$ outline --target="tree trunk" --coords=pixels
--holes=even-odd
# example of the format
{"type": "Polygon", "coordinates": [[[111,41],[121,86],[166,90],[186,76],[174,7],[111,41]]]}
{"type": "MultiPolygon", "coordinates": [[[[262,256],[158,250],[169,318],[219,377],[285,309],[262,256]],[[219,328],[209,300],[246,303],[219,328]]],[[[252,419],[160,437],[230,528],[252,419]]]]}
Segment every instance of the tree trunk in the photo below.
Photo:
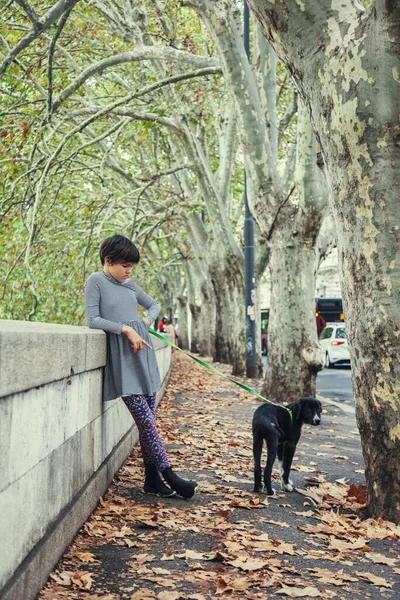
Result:
{"type": "Polygon", "coordinates": [[[195,333],[198,340],[197,351],[201,356],[211,357],[213,354],[215,346],[215,324],[216,320],[215,299],[212,289],[205,283],[204,283],[201,290],[201,300],[198,309],[198,317],[196,323],[196,328],[195,333]]]}
{"type": "Polygon", "coordinates": [[[190,286],[190,297],[189,306],[192,318],[191,325],[191,351],[198,353],[202,356],[212,356],[215,343],[215,304],[213,291],[211,282],[207,281],[199,270],[193,269],[189,263],[187,268],[188,278],[192,283],[190,286]]]}
{"type": "Polygon", "coordinates": [[[271,284],[271,301],[268,331],[268,356],[266,376],[263,387],[263,395],[277,403],[288,403],[305,396],[316,396],[316,373],[324,367],[324,354],[317,342],[315,312],[309,309],[315,305],[315,282],[317,259],[315,246],[305,244],[301,233],[291,232],[286,228],[278,228],[271,242],[270,268],[271,284]]]}
{"type": "Polygon", "coordinates": [[[191,335],[191,352],[195,353],[199,353],[199,344],[201,332],[200,321],[200,306],[190,302],[189,308],[191,313],[192,318],[191,335]]]}
{"type": "Polygon", "coordinates": [[[218,362],[232,364],[232,375],[239,376],[244,376],[246,367],[245,354],[245,347],[244,322],[245,319],[243,298],[244,294],[244,289],[243,276],[236,266],[233,264],[231,270],[227,264],[223,274],[220,269],[212,272],[212,278],[216,303],[216,327],[215,346],[213,354],[213,359],[218,362]]]}
{"type": "Polygon", "coordinates": [[[187,305],[187,298],[181,295],[177,297],[178,321],[178,337],[179,347],[186,350],[189,350],[188,322],[187,305]]]}
{"type": "Polygon", "coordinates": [[[300,102],[298,112],[295,176],[298,204],[281,203],[281,208],[270,240],[271,248],[270,266],[271,284],[271,302],[268,335],[268,358],[266,375],[263,390],[266,396],[278,402],[290,402],[305,396],[316,396],[316,374],[324,365],[324,354],[317,342],[315,311],[315,281],[318,258],[317,238],[326,208],[327,197],[323,190],[321,173],[317,163],[316,141],[304,103],[300,102]]]}
{"type": "Polygon", "coordinates": [[[352,359],[352,376],[357,416],[366,467],[369,515],[400,522],[400,305],[399,301],[400,273],[398,262],[400,251],[399,175],[400,157],[400,9],[399,2],[391,0],[376,0],[368,11],[363,12],[355,2],[339,4],[328,0],[295,2],[248,0],[264,27],[264,32],[289,68],[310,108],[326,164],[338,234],[338,245],[344,309],[352,359]]]}

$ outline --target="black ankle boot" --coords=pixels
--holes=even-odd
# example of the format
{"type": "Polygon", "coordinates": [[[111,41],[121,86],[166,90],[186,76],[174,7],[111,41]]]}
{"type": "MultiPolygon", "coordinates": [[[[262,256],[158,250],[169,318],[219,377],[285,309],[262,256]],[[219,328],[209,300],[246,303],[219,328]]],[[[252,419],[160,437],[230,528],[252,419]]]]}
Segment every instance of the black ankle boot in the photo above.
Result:
{"type": "Polygon", "coordinates": [[[167,467],[162,473],[163,477],[172,489],[176,491],[179,495],[186,499],[192,498],[196,492],[196,489],[198,485],[197,482],[187,481],[181,478],[175,473],[172,471],[171,467],[167,467]]]}
{"type": "Polygon", "coordinates": [[[143,489],[145,493],[150,494],[156,495],[160,497],[170,497],[175,495],[177,493],[175,491],[164,484],[161,478],[155,465],[148,464],[150,465],[145,465],[145,480],[143,489]]]}

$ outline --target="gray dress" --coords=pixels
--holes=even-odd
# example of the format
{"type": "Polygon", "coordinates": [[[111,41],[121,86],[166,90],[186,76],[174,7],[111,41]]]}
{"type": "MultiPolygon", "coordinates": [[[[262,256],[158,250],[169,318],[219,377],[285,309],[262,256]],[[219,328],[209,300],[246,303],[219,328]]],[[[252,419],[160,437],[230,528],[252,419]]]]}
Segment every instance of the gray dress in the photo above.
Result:
{"type": "Polygon", "coordinates": [[[107,362],[104,373],[103,386],[103,401],[112,400],[120,396],[135,395],[152,395],[160,389],[160,377],[154,349],[146,325],[138,315],[138,305],[147,309],[146,318],[153,324],[159,313],[160,307],[156,301],[148,295],[131,279],[121,283],[102,272],[96,272],[89,277],[85,289],[85,307],[88,325],[91,328],[104,330],[107,335],[107,362]],[[152,351],[144,345],[141,351],[134,353],[130,342],[126,336],[121,333],[123,325],[129,325],[145,340],[153,347],[152,351]]]}

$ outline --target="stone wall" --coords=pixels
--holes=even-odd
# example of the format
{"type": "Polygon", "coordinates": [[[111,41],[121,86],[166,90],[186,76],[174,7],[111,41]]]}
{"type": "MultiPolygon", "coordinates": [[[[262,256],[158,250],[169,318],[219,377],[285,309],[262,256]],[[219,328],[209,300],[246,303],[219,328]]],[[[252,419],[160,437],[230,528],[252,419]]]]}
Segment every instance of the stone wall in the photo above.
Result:
{"type": "MultiPolygon", "coordinates": [[[[78,530],[93,510],[138,439],[136,427],[122,400],[101,403],[102,372],[106,357],[106,335],[102,332],[80,327],[21,321],[0,321],[0,600],[32,600],[46,582],[48,575],[78,530]]],[[[170,374],[171,349],[159,339],[153,338],[163,386],[158,396],[159,402],[170,374]]]]}

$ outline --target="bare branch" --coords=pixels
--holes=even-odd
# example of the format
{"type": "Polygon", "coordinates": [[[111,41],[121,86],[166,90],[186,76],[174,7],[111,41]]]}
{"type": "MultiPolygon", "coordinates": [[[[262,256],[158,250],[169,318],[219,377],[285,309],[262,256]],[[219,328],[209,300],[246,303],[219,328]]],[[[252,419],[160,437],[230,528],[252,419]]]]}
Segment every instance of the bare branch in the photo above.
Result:
{"type": "Polygon", "coordinates": [[[0,15],[3,11],[4,12],[13,4],[14,0],[9,0],[7,4],[4,7],[0,8],[0,15]]]}
{"type": "Polygon", "coordinates": [[[296,189],[294,185],[293,185],[288,195],[287,196],[281,203],[277,208],[273,217],[273,220],[271,225],[266,240],[270,241],[273,232],[280,212],[290,198],[294,191],[296,189]]]}
{"type": "Polygon", "coordinates": [[[10,64],[20,52],[29,46],[33,41],[35,39],[45,31],[50,28],[57,19],[67,10],[71,10],[79,0],[59,0],[44,16],[36,21],[29,33],[18,42],[6,56],[0,66],[0,75],[4,74],[4,73],[10,64]]]}
{"type": "Polygon", "coordinates": [[[58,24],[56,32],[52,39],[49,47],[48,56],[48,65],[47,69],[48,79],[48,112],[47,119],[50,120],[52,112],[52,90],[53,92],[52,84],[53,58],[55,47],[63,29],[68,19],[73,8],[71,5],[64,13],[61,18],[58,24]]]}
{"type": "Polygon", "coordinates": [[[97,115],[92,120],[104,115],[112,112],[121,115],[144,120],[155,121],[165,124],[172,128],[178,129],[178,123],[174,120],[161,117],[152,113],[141,113],[128,109],[116,109],[136,98],[138,98],[153,91],[177,82],[209,74],[221,74],[221,69],[217,68],[207,68],[192,72],[186,73],[166,78],[130,94],[112,104],[102,108],[96,106],[72,112],[65,118],[73,118],[78,115],[91,114],[95,113],[97,115]],[[143,115],[137,117],[131,115],[143,115]],[[143,117],[147,114],[150,117],[143,117]]]}
{"type": "Polygon", "coordinates": [[[15,0],[15,2],[21,6],[27,15],[28,17],[34,25],[39,21],[39,18],[33,7],[25,0],[15,0]]]}
{"type": "MultiPolygon", "coordinates": [[[[73,136],[74,134],[84,130],[88,125],[106,114],[111,114],[119,116],[129,117],[130,119],[156,123],[163,125],[176,132],[180,131],[180,126],[178,121],[172,118],[162,117],[156,113],[136,111],[136,110],[125,107],[110,105],[105,109],[101,109],[98,107],[93,107],[77,110],[70,114],[67,118],[72,118],[83,115],[94,115],[89,119],[88,119],[76,127],[73,131],[73,136]]],[[[68,133],[68,139],[71,137],[68,133]]]]}
{"type": "Polygon", "coordinates": [[[119,64],[143,60],[160,60],[176,62],[182,65],[186,65],[198,68],[212,68],[218,70],[213,72],[222,72],[216,60],[201,56],[197,56],[190,53],[165,47],[155,46],[140,46],[129,52],[125,52],[105,59],[85,69],[76,80],[69,85],[59,96],[55,101],[52,109],[56,111],[65,100],[72,94],[89,78],[102,73],[107,69],[119,64]]]}
{"type": "Polygon", "coordinates": [[[235,110],[235,106],[233,100],[227,104],[227,121],[224,134],[221,138],[220,149],[220,163],[218,171],[219,177],[219,189],[222,201],[226,206],[229,193],[234,161],[234,156],[236,148],[236,131],[237,133],[236,122],[237,116],[235,110]]]}

